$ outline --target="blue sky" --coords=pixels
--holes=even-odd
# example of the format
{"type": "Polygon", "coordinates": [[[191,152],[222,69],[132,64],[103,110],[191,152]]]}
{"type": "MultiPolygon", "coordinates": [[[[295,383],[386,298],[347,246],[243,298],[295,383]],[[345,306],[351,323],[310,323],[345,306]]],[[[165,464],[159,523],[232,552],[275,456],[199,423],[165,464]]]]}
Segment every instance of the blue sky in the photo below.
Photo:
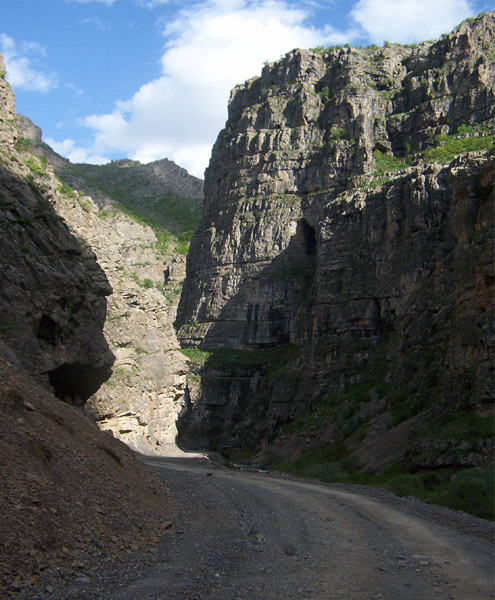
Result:
{"type": "Polygon", "coordinates": [[[203,0],[0,0],[0,49],[7,63],[7,78],[15,91],[17,111],[31,118],[43,131],[43,140],[74,162],[100,163],[126,157],[146,162],[167,157],[201,178],[209,158],[212,144],[225,121],[230,88],[260,73],[264,60],[273,61],[295,47],[350,43],[354,45],[384,42],[414,42],[438,37],[466,18],[494,8],[493,0],[203,0]]]}

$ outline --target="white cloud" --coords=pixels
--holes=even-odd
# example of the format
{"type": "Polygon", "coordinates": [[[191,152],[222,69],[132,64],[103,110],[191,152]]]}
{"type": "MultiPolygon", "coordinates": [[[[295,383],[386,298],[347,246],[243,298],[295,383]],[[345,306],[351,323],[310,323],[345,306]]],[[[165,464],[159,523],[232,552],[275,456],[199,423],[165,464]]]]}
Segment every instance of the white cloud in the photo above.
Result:
{"type": "Polygon", "coordinates": [[[43,57],[47,56],[46,55],[46,48],[37,42],[29,42],[23,41],[21,45],[21,53],[24,54],[33,53],[38,54],[43,57]]]}
{"type": "Polygon", "coordinates": [[[328,26],[319,30],[306,24],[307,14],[303,8],[294,8],[285,0],[208,0],[182,9],[175,20],[163,29],[166,40],[165,50],[161,61],[163,76],[142,86],[130,100],[117,103],[113,113],[86,117],[85,124],[94,130],[93,154],[104,155],[113,152],[121,152],[134,159],[149,161],[168,157],[201,178],[207,164],[213,142],[225,121],[229,94],[234,85],[260,73],[264,60],[275,60],[294,47],[308,47],[349,41],[356,31],[337,32],[328,26]]]}
{"type": "Polygon", "coordinates": [[[104,164],[110,162],[106,157],[93,154],[89,148],[76,147],[74,140],[66,139],[61,142],[58,142],[48,137],[45,142],[58,153],[67,158],[73,163],[104,164]]]}
{"type": "Polygon", "coordinates": [[[47,92],[57,86],[57,79],[55,73],[47,73],[36,68],[33,64],[33,59],[29,58],[26,54],[35,54],[34,62],[36,59],[36,55],[45,56],[46,52],[44,48],[35,42],[23,43],[20,50],[18,50],[15,42],[12,38],[5,34],[0,34],[0,47],[4,57],[7,73],[6,77],[12,87],[28,91],[34,91],[47,92]]]}
{"type": "Polygon", "coordinates": [[[105,32],[110,30],[111,28],[112,27],[104,23],[97,17],[88,17],[83,19],[79,22],[82,24],[87,24],[92,25],[97,29],[102,32],[105,32]]]}
{"type": "Polygon", "coordinates": [[[373,42],[381,43],[386,40],[393,42],[416,42],[424,40],[437,38],[443,33],[449,32],[464,19],[473,14],[473,10],[468,0],[359,0],[351,12],[352,16],[367,33],[373,42]]]}

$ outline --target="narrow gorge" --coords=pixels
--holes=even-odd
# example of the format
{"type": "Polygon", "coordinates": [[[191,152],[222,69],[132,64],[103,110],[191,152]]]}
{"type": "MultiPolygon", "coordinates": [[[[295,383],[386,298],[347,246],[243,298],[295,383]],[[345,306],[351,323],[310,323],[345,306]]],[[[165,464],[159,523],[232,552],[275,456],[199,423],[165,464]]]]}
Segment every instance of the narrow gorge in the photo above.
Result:
{"type": "MultiPolygon", "coordinates": [[[[204,182],[166,158],[146,164],[124,158],[101,165],[72,164],[43,143],[41,130],[15,110],[14,97],[0,60],[0,359],[1,541],[0,586],[24,599],[42,581],[47,594],[73,580],[81,584],[80,569],[97,572],[110,562],[156,549],[172,529],[170,491],[135,457],[173,458],[170,476],[187,531],[177,527],[175,544],[196,537],[188,519],[201,502],[187,491],[195,477],[215,474],[230,489],[231,466],[261,468],[333,482],[368,484],[493,519],[495,148],[495,13],[484,13],[434,42],[366,48],[338,47],[293,50],[232,91],[225,128],[218,134],[204,182]],[[215,473],[196,467],[173,470],[189,452],[212,453],[215,473]]],[[[199,529],[213,536],[211,555],[225,559],[211,522],[205,529],[204,505],[199,529]]],[[[246,548],[258,552],[264,536],[245,526],[246,548]]],[[[251,475],[237,480],[240,507],[251,475]]],[[[256,492],[263,503],[274,481],[256,492]]],[[[304,489],[294,482],[285,486],[295,496],[304,489]]],[[[280,561],[296,556],[288,545],[280,561]]],[[[218,566],[207,564],[217,584],[218,566]]]]}
{"type": "Polygon", "coordinates": [[[80,556],[97,561],[159,543],[168,495],[132,454],[181,457],[188,451],[210,452],[227,461],[314,477],[327,482],[385,484],[401,495],[411,494],[490,518],[493,468],[494,332],[495,13],[468,20],[439,40],[413,45],[295,49],[231,92],[227,121],[214,146],[204,183],[167,159],[145,164],[126,159],[99,166],[70,163],[42,142],[41,129],[15,111],[13,94],[3,75],[0,79],[0,272],[0,373],[3,422],[0,443],[5,462],[0,493],[6,506],[0,532],[8,562],[0,571],[0,581],[16,592],[25,588],[27,576],[39,577],[46,557],[68,576],[76,571],[80,556]],[[455,485],[470,489],[464,499],[455,485]]]}

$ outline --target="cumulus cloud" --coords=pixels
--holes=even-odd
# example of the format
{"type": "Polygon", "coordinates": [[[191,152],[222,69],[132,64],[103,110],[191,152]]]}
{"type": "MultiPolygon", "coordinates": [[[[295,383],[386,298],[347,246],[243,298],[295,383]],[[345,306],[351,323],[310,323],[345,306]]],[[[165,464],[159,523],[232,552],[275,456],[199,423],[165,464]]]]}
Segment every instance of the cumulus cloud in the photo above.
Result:
{"type": "Polygon", "coordinates": [[[77,147],[75,141],[70,139],[66,139],[61,142],[58,142],[51,138],[46,138],[46,143],[58,153],[63,156],[64,156],[74,163],[103,164],[110,162],[106,157],[93,154],[89,148],[77,147]]]}
{"type": "Polygon", "coordinates": [[[380,43],[386,40],[393,42],[416,42],[424,40],[437,38],[443,33],[451,31],[454,26],[473,13],[469,0],[359,0],[351,12],[352,17],[365,31],[373,42],[380,43]]]}
{"type": "Polygon", "coordinates": [[[117,103],[113,113],[86,117],[85,124],[94,130],[94,153],[99,155],[119,151],[136,160],[147,161],[168,157],[201,178],[210,156],[212,144],[225,121],[229,93],[234,85],[260,73],[264,60],[275,60],[294,47],[311,47],[323,44],[345,43],[357,32],[338,32],[327,26],[320,29],[306,25],[307,11],[281,0],[210,0],[201,4],[189,4],[179,12],[175,19],[164,27],[165,45],[161,61],[162,73],[161,77],[141,87],[129,101],[117,103]]]}
{"type": "Polygon", "coordinates": [[[274,61],[294,47],[310,47],[359,41],[391,41],[410,42],[437,37],[473,13],[469,0],[356,0],[348,19],[353,24],[348,30],[336,30],[331,25],[311,26],[309,22],[310,11],[325,4],[315,0],[296,1],[288,0],[140,0],[141,6],[155,9],[161,5],[181,6],[173,20],[161,24],[165,41],[161,64],[161,76],[141,87],[129,100],[116,102],[112,113],[90,115],[84,119],[84,125],[93,131],[93,145],[89,148],[80,149],[67,145],[70,156],[77,156],[79,161],[84,153],[89,157],[124,156],[145,162],[168,157],[201,178],[210,156],[212,145],[226,118],[229,93],[236,84],[260,73],[264,60],[274,61]]]}
{"type": "Polygon", "coordinates": [[[34,91],[47,92],[57,86],[57,79],[55,73],[48,73],[35,67],[37,56],[45,56],[46,52],[44,48],[35,42],[23,42],[19,50],[14,40],[6,34],[0,34],[0,47],[4,56],[7,72],[6,78],[12,86],[16,88],[28,91],[34,91]]]}

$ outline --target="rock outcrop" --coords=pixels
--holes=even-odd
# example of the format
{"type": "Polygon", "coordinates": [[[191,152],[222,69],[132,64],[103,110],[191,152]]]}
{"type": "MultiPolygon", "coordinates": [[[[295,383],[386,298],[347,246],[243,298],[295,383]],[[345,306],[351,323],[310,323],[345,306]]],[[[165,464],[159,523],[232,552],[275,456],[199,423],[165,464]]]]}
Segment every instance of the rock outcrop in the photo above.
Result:
{"type": "Polygon", "coordinates": [[[35,159],[23,161],[13,146],[16,140],[14,98],[8,84],[2,79],[0,83],[1,102],[5,109],[1,111],[1,141],[2,163],[0,167],[0,246],[1,296],[0,325],[1,353],[40,381],[53,388],[57,396],[74,403],[81,403],[88,399],[110,375],[114,359],[102,332],[106,314],[106,298],[112,290],[104,273],[96,261],[95,255],[72,235],[65,223],[55,212],[53,204],[60,195],[55,178],[46,174],[42,182],[37,179],[36,171],[43,171],[43,165],[35,159]]]}
{"type": "MultiPolygon", "coordinates": [[[[180,452],[175,444],[177,414],[181,411],[187,367],[187,360],[180,352],[171,318],[175,313],[164,295],[166,279],[173,281],[174,267],[182,262],[180,257],[162,253],[154,231],[129,212],[124,212],[107,197],[103,207],[99,208],[91,198],[61,182],[52,199],[53,210],[62,218],[93,260],[95,256],[109,282],[108,293],[113,290],[108,302],[104,332],[105,337],[115,358],[111,379],[108,372],[104,386],[96,386],[84,397],[85,409],[91,413],[103,430],[109,430],[132,448],[144,454],[167,454],[180,452]]],[[[21,117],[18,121],[23,134],[19,156],[36,167],[30,175],[34,186],[43,187],[55,179],[51,165],[61,171],[65,163],[63,159],[57,160],[42,147],[39,128],[34,128],[27,119],[21,117]]]]}
{"type": "MultiPolygon", "coordinates": [[[[85,402],[110,376],[114,359],[103,332],[107,301],[112,289],[105,274],[85,240],[71,232],[58,212],[70,212],[70,201],[77,201],[80,210],[97,210],[90,201],[66,190],[44,161],[27,152],[17,133],[13,93],[2,77],[0,81],[0,385],[0,503],[3,509],[0,524],[0,597],[7,598],[62,597],[59,588],[69,580],[81,578],[114,560],[120,560],[134,551],[157,544],[163,532],[159,525],[167,509],[167,493],[162,484],[157,482],[124,444],[99,430],[77,405],[85,402]]],[[[5,69],[0,58],[0,72],[5,69]]]]}
{"type": "MultiPolygon", "coordinates": [[[[206,175],[204,216],[188,254],[186,279],[177,318],[182,344],[200,349],[189,353],[199,364],[189,386],[188,411],[181,422],[182,438],[193,447],[208,444],[212,448],[253,447],[268,443],[285,423],[331,399],[368,380],[367,392],[354,404],[343,430],[332,432],[332,439],[342,439],[364,404],[375,408],[358,416],[364,427],[358,444],[365,445],[371,434],[423,416],[423,424],[435,414],[451,414],[457,411],[483,412],[493,401],[493,155],[495,111],[494,14],[488,12],[435,43],[424,43],[415,48],[393,45],[375,49],[295,50],[231,93],[228,124],[218,137],[206,175]]],[[[404,434],[400,457],[411,448],[404,434]]]]}
{"type": "Polygon", "coordinates": [[[116,358],[112,376],[87,402],[86,407],[96,418],[101,428],[112,431],[114,435],[142,454],[170,454],[178,451],[175,445],[177,416],[181,409],[186,382],[187,362],[179,347],[173,326],[169,307],[162,291],[164,280],[164,260],[156,250],[156,238],[152,229],[119,212],[109,213],[99,210],[90,198],[73,194],[67,195],[56,204],[56,210],[67,222],[75,233],[83,237],[95,253],[113,288],[113,294],[109,297],[104,333],[116,358]]]}
{"type": "MultiPolygon", "coordinates": [[[[41,140],[41,131],[26,118],[15,114],[10,88],[5,84],[6,104],[10,111],[5,122],[10,128],[6,137],[5,154],[10,169],[0,182],[4,215],[1,264],[5,265],[0,332],[6,347],[4,353],[11,361],[18,355],[21,366],[53,386],[58,396],[84,406],[97,420],[102,429],[109,430],[135,450],[145,454],[167,454],[180,452],[175,444],[177,415],[182,408],[187,360],[180,352],[172,322],[178,297],[175,291],[183,274],[184,257],[175,253],[173,239],[168,245],[136,214],[123,208],[101,192],[102,207],[98,207],[92,199],[57,179],[54,171],[71,176],[73,181],[83,181],[72,174],[70,163],[50,150],[41,140]]],[[[165,171],[175,172],[185,186],[201,187],[201,182],[177,167],[162,161],[148,166],[130,162],[127,167],[112,165],[126,175],[119,181],[117,177],[112,185],[126,187],[136,170],[152,169],[154,176],[151,194],[159,195],[158,182],[165,178],[165,171]]],[[[108,174],[100,177],[108,182],[108,174]]]]}

